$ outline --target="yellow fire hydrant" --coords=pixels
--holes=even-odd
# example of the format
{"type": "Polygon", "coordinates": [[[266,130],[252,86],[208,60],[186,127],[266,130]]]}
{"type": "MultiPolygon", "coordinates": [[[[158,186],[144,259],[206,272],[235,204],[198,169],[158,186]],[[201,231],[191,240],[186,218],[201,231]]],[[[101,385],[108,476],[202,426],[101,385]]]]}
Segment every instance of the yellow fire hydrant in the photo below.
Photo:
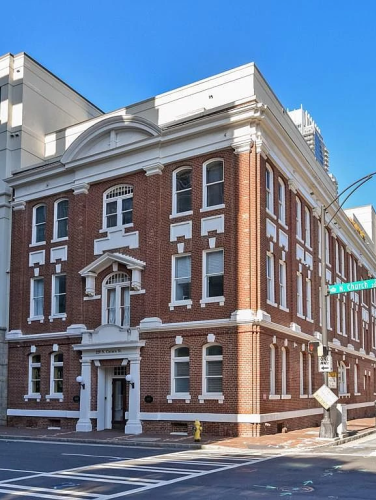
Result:
{"type": "Polygon", "coordinates": [[[202,427],[201,423],[199,420],[195,420],[194,425],[194,440],[195,442],[199,442],[201,441],[201,437],[202,427]]]}

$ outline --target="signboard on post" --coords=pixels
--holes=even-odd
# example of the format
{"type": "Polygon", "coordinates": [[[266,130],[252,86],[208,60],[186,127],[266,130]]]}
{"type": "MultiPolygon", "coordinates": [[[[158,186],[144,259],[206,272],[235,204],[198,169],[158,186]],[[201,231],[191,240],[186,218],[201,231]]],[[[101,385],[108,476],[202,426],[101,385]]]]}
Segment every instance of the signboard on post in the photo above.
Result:
{"type": "Polygon", "coordinates": [[[333,370],[333,365],[332,358],[329,354],[328,356],[324,356],[318,357],[318,366],[319,372],[332,372],[333,370]]]}
{"type": "Polygon", "coordinates": [[[336,294],[350,292],[365,290],[376,288],[376,279],[367,280],[345,283],[340,283],[328,285],[328,294],[336,294]]]}
{"type": "Polygon", "coordinates": [[[338,400],[338,397],[325,385],[323,385],[313,394],[314,398],[327,410],[338,400]]]}
{"type": "Polygon", "coordinates": [[[337,387],[337,372],[329,372],[328,375],[328,387],[331,389],[336,389],[337,387]]]}

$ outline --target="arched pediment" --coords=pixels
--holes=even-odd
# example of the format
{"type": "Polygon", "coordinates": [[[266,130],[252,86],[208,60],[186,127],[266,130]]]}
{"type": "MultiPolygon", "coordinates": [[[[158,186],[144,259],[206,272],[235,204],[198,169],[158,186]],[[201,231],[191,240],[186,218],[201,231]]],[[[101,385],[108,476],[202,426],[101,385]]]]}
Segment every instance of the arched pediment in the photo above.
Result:
{"type": "Polygon", "coordinates": [[[127,115],[116,115],[104,119],[97,122],[78,136],[65,152],[61,160],[63,164],[83,158],[110,151],[114,149],[132,144],[152,138],[160,136],[161,132],[160,127],[145,119],[137,116],[127,115]]]}

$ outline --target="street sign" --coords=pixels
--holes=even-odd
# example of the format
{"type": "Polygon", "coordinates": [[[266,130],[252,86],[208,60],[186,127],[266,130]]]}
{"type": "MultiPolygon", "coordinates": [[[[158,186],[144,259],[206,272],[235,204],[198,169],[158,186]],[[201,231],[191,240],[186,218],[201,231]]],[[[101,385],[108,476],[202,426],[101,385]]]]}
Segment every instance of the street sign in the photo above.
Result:
{"type": "Polygon", "coordinates": [[[376,279],[367,280],[345,283],[340,283],[328,285],[328,294],[336,294],[350,292],[365,290],[369,289],[376,288],[376,279]]]}
{"type": "Polygon", "coordinates": [[[332,372],[333,370],[333,366],[332,357],[328,355],[329,356],[324,356],[318,357],[318,364],[319,372],[332,372]]]}
{"type": "Polygon", "coordinates": [[[314,397],[324,408],[328,410],[338,399],[338,398],[326,385],[322,385],[313,395],[314,397]]]}
{"type": "Polygon", "coordinates": [[[328,375],[328,387],[331,389],[336,389],[337,387],[337,372],[329,372],[328,375]]]}

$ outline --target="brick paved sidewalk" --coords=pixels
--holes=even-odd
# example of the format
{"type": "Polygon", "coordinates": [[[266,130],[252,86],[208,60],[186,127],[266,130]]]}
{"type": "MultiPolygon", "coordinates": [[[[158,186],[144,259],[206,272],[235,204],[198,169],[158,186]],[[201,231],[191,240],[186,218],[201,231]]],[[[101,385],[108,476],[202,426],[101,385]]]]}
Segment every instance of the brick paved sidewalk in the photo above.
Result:
{"type": "MultiPolygon", "coordinates": [[[[71,442],[81,442],[132,446],[186,448],[233,449],[255,451],[260,450],[277,451],[294,449],[299,450],[314,448],[318,446],[340,444],[344,439],[320,439],[318,427],[253,438],[238,437],[234,438],[216,438],[203,434],[201,443],[195,443],[192,435],[188,436],[174,435],[163,435],[143,434],[138,436],[132,435],[125,435],[120,431],[111,430],[87,432],[87,433],[55,429],[19,428],[0,426],[0,439],[28,439],[71,442]]],[[[345,440],[356,439],[376,431],[374,417],[348,421],[348,436],[345,440]]]]}

